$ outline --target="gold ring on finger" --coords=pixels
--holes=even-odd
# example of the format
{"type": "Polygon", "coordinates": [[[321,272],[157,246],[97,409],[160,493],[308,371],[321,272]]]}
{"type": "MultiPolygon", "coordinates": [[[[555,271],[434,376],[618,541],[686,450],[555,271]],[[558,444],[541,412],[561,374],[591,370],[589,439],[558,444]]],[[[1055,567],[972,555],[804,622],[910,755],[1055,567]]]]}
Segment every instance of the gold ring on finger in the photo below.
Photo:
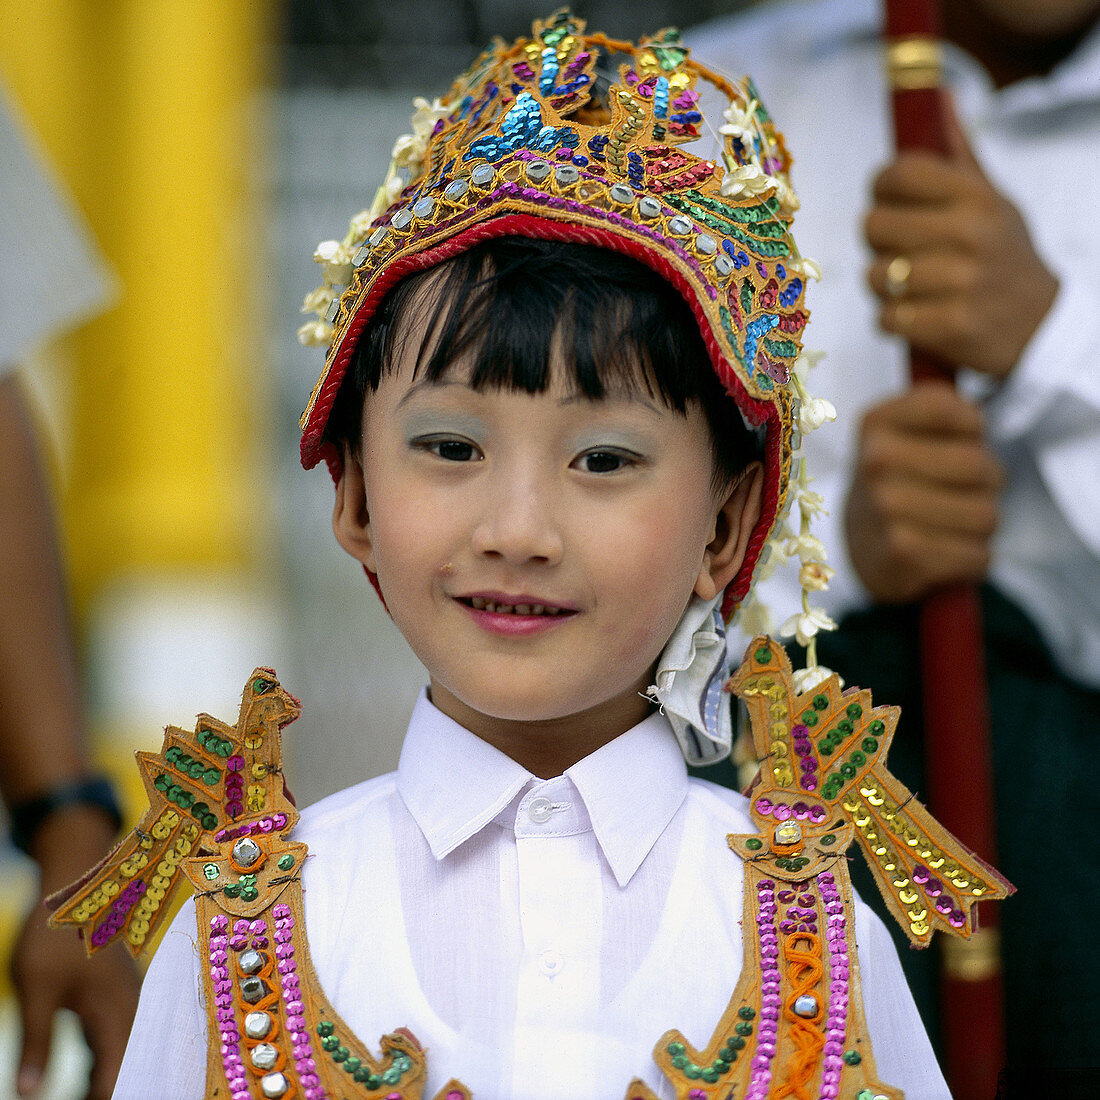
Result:
{"type": "Polygon", "coordinates": [[[904,256],[897,256],[889,262],[886,269],[885,278],[885,287],[887,295],[892,298],[897,299],[905,297],[908,291],[910,277],[912,272],[912,263],[910,259],[904,256]]]}

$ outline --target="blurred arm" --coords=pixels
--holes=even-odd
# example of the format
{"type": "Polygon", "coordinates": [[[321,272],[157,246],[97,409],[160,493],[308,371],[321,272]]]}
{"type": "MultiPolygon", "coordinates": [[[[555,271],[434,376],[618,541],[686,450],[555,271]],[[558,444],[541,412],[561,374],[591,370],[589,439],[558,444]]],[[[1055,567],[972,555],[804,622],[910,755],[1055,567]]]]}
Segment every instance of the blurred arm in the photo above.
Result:
{"type": "MultiPolygon", "coordinates": [[[[0,609],[0,792],[10,807],[88,774],[88,763],[62,575],[49,498],[25,402],[17,381],[11,375],[0,379],[0,609]]],[[[19,1075],[20,1093],[32,1090],[47,1062],[53,1011],[68,1006],[79,1014],[95,1059],[90,1097],[109,1097],[136,1005],[138,979],[131,961],[120,951],[104,952],[89,962],[77,936],[48,931],[41,899],[80,876],[112,847],[115,831],[109,814],[96,807],[72,804],[49,815],[34,835],[30,851],[41,871],[39,898],[24,924],[12,955],[12,971],[22,1010],[24,1038],[19,1075]]]]}

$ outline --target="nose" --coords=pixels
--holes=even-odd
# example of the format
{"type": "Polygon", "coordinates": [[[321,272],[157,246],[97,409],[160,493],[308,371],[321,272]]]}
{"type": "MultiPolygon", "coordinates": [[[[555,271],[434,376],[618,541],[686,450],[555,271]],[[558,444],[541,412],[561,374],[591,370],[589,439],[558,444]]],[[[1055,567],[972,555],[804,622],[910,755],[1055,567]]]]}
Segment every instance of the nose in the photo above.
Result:
{"type": "Polygon", "coordinates": [[[534,563],[555,564],[561,560],[563,549],[562,531],[558,522],[554,492],[537,470],[519,471],[513,467],[510,471],[502,471],[485,486],[485,495],[480,503],[480,513],[472,531],[472,548],[477,554],[498,558],[515,565],[534,563]]]}

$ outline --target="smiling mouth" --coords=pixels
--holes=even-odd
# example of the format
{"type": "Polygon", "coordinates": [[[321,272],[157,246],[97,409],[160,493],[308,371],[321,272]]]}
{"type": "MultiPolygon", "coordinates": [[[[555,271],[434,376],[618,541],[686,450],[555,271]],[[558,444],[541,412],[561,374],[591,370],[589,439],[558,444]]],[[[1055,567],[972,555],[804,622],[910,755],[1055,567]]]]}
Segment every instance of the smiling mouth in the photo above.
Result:
{"type": "Polygon", "coordinates": [[[514,604],[496,601],[480,597],[460,597],[458,601],[476,610],[499,614],[507,614],[519,616],[555,616],[576,614],[572,609],[535,603],[520,603],[514,604]]]}

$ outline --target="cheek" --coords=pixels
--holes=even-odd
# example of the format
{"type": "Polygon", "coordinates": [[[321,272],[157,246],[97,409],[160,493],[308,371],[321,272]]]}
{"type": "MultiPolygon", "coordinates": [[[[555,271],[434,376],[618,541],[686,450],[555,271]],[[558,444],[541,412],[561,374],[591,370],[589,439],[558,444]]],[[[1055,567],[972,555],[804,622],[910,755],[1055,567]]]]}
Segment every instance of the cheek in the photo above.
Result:
{"type": "MultiPolygon", "coordinates": [[[[433,550],[433,527],[425,519],[433,513],[416,492],[399,492],[383,487],[375,491],[368,485],[368,509],[371,525],[372,543],[377,573],[382,584],[403,586],[421,571],[413,567],[428,558],[433,550]]],[[[438,525],[433,526],[438,534],[438,525]]]]}

